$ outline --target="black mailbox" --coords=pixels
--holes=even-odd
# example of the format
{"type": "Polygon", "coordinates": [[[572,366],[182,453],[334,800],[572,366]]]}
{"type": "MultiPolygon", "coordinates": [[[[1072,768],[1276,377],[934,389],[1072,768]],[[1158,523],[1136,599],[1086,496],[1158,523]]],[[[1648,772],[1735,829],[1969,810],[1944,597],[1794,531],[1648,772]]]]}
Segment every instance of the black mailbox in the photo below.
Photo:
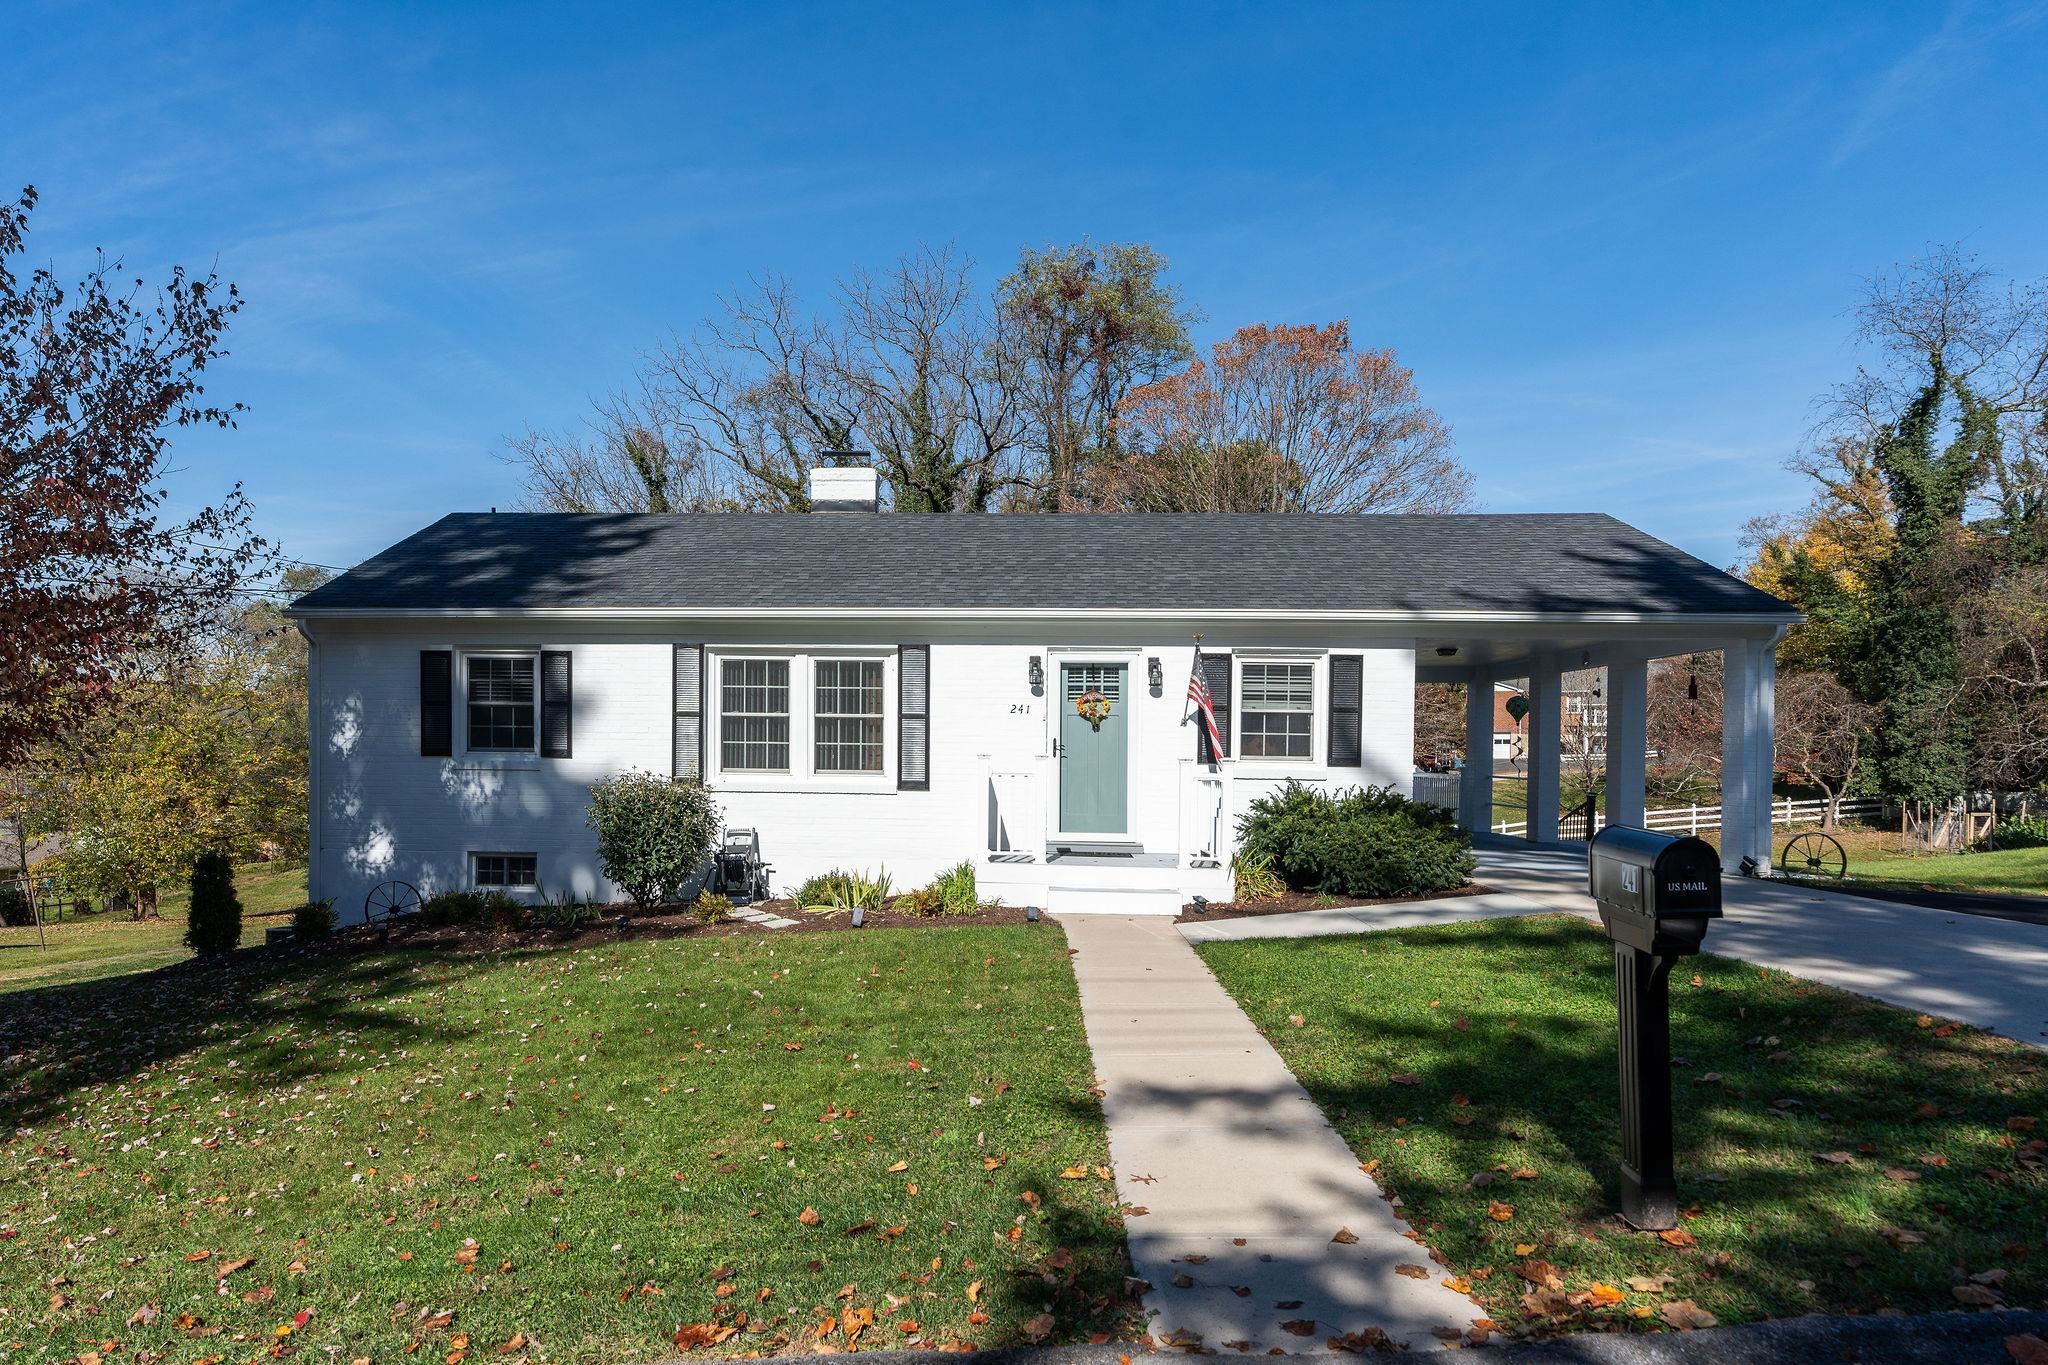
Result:
{"type": "Polygon", "coordinates": [[[1620,1047],[1622,1215],[1634,1227],[1659,1231],[1677,1226],[1669,1013],[1669,976],[1676,958],[1699,952],[1710,919],[1721,917],[1719,854],[1701,839],[1615,825],[1599,832],[1589,845],[1589,887],[1614,946],[1620,1047]]]}
{"type": "Polygon", "coordinates": [[[1645,952],[1661,955],[1682,955],[1698,952],[1710,919],[1722,916],[1719,856],[1712,846],[1695,837],[1670,835],[1626,826],[1611,826],[1598,833],[1589,844],[1589,886],[1611,938],[1645,952]]]}

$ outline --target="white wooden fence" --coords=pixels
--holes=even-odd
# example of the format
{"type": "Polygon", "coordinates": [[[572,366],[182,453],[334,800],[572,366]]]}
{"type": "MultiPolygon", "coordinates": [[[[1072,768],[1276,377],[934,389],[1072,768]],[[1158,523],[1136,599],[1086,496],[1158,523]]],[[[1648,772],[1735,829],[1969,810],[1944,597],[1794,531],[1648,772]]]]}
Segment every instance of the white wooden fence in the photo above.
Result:
{"type": "MultiPolygon", "coordinates": [[[[1645,827],[1663,832],[1696,834],[1719,829],[1723,807],[1693,805],[1650,810],[1645,812],[1645,827]]],[[[1772,825],[1820,823],[1826,803],[1818,799],[1800,800],[1782,798],[1773,801],[1772,825]]],[[[1879,797],[1840,800],[1836,808],[1838,818],[1845,820],[1874,820],[1882,814],[1885,805],[1879,797]]],[[[1526,834],[1526,821],[1516,822],[1498,822],[1492,826],[1493,832],[1514,835],[1526,834]]],[[[1596,827],[1604,826],[1605,820],[1596,813],[1596,827]]]]}

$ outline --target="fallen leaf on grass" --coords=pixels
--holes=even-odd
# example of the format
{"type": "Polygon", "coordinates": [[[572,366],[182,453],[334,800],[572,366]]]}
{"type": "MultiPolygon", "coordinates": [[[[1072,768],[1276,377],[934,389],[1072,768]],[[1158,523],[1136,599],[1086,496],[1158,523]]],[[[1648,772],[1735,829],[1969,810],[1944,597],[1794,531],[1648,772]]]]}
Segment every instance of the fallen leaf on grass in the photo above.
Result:
{"type": "Polygon", "coordinates": [[[1024,1323],[1021,1330],[1024,1336],[1034,1344],[1044,1341],[1051,1333],[1056,1322],[1050,1313],[1040,1313],[1024,1323]]]}
{"type": "Polygon", "coordinates": [[[245,1256],[224,1262],[216,1270],[216,1278],[222,1280],[248,1267],[254,1263],[254,1258],[245,1256]]]}
{"type": "Polygon", "coordinates": [[[1666,1323],[1676,1329],[1683,1331],[1714,1327],[1719,1323],[1717,1318],[1687,1298],[1663,1305],[1659,1315],[1666,1323]]]}
{"type": "Polygon", "coordinates": [[[2048,1344],[2039,1335],[2028,1334],[2021,1336],[2010,1336],[2003,1339],[2006,1352],[2015,1365],[2048,1365],[2048,1344]]]}
{"type": "Polygon", "coordinates": [[[1662,1230],[1658,1235],[1661,1241],[1671,1246],[1682,1248],[1696,1246],[1696,1240],[1691,1233],[1681,1228],[1662,1230]]]}
{"type": "Polygon", "coordinates": [[[1389,1077],[1390,1083],[1407,1086],[1420,1085],[1420,1078],[1414,1073],[1397,1073],[1389,1077]]]}
{"type": "Polygon", "coordinates": [[[1886,1179],[1902,1182],[1914,1182],[1922,1179],[1922,1173],[1896,1168],[1887,1168],[1883,1173],[1886,1179]]]}
{"type": "Polygon", "coordinates": [[[1964,1305],[1991,1308],[2000,1307],[2003,1303],[2003,1297],[1990,1288],[1979,1284],[1968,1283],[1952,1286],[1952,1294],[1956,1301],[1964,1305]]]}
{"type": "Polygon", "coordinates": [[[967,1297],[970,1303],[978,1303],[983,1287],[983,1281],[975,1280],[969,1284],[966,1290],[967,1297]]]}
{"type": "Polygon", "coordinates": [[[1627,1295],[1616,1287],[1599,1282],[1593,1282],[1588,1291],[1590,1302],[1597,1306],[1610,1306],[1623,1302],[1627,1295]]]}
{"type": "Polygon", "coordinates": [[[1511,1204],[1495,1201],[1489,1201],[1487,1208],[1487,1214],[1490,1220],[1504,1222],[1511,1220],[1515,1214],[1515,1207],[1511,1204]]]}
{"type": "Polygon", "coordinates": [[[1654,1277],[1646,1276],[1631,1276],[1625,1282],[1631,1291],[1642,1293],[1663,1293],[1672,1278],[1668,1275],[1654,1277]]]}
{"type": "Polygon", "coordinates": [[[816,1226],[822,1221],[821,1217],[813,1207],[806,1206],[798,1217],[798,1221],[805,1226],[816,1226]]]}
{"type": "Polygon", "coordinates": [[[1814,1159],[1820,1162],[1837,1165],[1845,1165],[1853,1163],[1855,1158],[1852,1153],[1845,1151],[1832,1151],[1821,1153],[1814,1153],[1814,1159]]]}
{"type": "Polygon", "coordinates": [[[885,1168],[890,1173],[900,1173],[908,1169],[908,1164],[907,1160],[900,1160],[885,1168]]]}

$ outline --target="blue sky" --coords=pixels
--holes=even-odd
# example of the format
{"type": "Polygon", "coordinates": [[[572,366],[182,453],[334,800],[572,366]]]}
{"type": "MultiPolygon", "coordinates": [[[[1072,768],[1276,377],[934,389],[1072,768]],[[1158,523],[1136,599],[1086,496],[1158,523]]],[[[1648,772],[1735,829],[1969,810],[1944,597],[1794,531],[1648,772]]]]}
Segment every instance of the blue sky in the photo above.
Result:
{"type": "Polygon", "coordinates": [[[0,57],[0,181],[39,186],[32,253],[74,274],[101,245],[146,275],[213,263],[249,297],[211,391],[252,407],[237,432],[183,437],[173,492],[190,501],[241,478],[267,532],[302,559],[348,565],[447,511],[512,505],[518,480],[497,456],[510,433],[577,422],[589,395],[626,380],[642,351],[712,310],[715,292],[772,270],[823,303],[834,277],[924,242],[958,244],[992,283],[1025,243],[1145,239],[1165,251],[1209,341],[1245,322],[1350,320],[1357,341],[1396,347],[1449,423],[1487,511],[1608,510],[1719,564],[1733,561],[1743,520],[1804,500],[1782,463],[1811,429],[1815,399],[1855,367],[1847,313],[1867,275],[1953,240],[2010,275],[2048,276],[2048,4],[1348,5],[385,5],[110,6],[16,2],[0,57]]]}

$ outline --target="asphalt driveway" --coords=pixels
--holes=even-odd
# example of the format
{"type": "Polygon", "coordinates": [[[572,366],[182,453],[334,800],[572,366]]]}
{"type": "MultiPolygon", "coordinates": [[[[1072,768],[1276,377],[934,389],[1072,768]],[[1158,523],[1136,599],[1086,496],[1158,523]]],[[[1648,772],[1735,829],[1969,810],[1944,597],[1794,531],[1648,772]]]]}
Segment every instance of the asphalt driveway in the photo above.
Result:
{"type": "MultiPolygon", "coordinates": [[[[1723,886],[1725,918],[1711,927],[1705,947],[1710,951],[1804,976],[1925,1013],[1958,1019],[2040,1047],[2048,1047],[2048,926],[1915,906],[1842,893],[1813,890],[1775,880],[1731,878],[1723,886]]],[[[1586,890],[1584,845],[1541,848],[1494,836],[1476,838],[1480,883],[1577,914],[1598,915],[1586,890]]]]}

